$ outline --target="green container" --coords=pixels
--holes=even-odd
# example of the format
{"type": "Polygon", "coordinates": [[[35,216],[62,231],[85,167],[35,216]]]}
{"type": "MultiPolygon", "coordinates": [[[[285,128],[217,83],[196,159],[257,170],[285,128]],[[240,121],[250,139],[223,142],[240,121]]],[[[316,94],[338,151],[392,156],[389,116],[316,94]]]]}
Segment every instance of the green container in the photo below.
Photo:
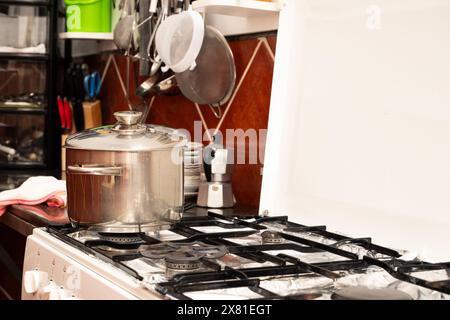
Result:
{"type": "Polygon", "coordinates": [[[66,5],[66,26],[68,32],[111,32],[111,0],[64,0],[66,5]]]}

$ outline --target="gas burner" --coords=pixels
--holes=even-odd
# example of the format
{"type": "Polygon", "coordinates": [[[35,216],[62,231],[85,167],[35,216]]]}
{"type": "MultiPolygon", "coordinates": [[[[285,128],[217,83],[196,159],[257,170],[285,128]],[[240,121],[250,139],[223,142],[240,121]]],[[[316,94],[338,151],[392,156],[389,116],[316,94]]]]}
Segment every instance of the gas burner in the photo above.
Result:
{"type": "Polygon", "coordinates": [[[266,230],[267,231],[262,232],[261,234],[262,242],[263,244],[267,244],[282,243],[284,240],[278,232],[266,230]]]}
{"type": "Polygon", "coordinates": [[[332,294],[331,298],[335,300],[412,300],[411,296],[401,291],[395,289],[387,288],[375,289],[371,289],[367,287],[361,286],[354,287],[350,287],[342,289],[337,291],[332,294]]]}
{"type": "Polygon", "coordinates": [[[139,251],[141,255],[147,258],[154,259],[161,259],[165,258],[168,254],[175,252],[181,248],[181,244],[167,243],[159,243],[161,244],[147,245],[142,245],[139,247],[139,251]]]}
{"type": "Polygon", "coordinates": [[[178,271],[189,271],[194,270],[200,268],[201,264],[201,257],[196,255],[191,255],[190,252],[184,251],[177,251],[168,254],[164,259],[165,260],[166,268],[178,271]]]}
{"type": "Polygon", "coordinates": [[[227,254],[229,252],[225,246],[215,246],[197,242],[194,242],[189,244],[171,243],[163,243],[151,245],[141,245],[139,248],[141,255],[147,258],[154,259],[161,259],[166,258],[166,256],[176,252],[186,253],[186,254],[200,258],[204,257],[210,259],[217,259],[227,254]]]}
{"type": "Polygon", "coordinates": [[[138,254],[138,250],[141,244],[145,243],[141,236],[137,234],[110,234],[98,233],[96,238],[92,239],[87,238],[84,242],[85,245],[89,247],[94,248],[104,253],[113,254],[119,254],[123,255],[138,254]]]}
{"type": "Polygon", "coordinates": [[[140,235],[135,233],[98,233],[100,240],[111,242],[118,244],[134,244],[143,243],[143,241],[140,235]]]}
{"type": "Polygon", "coordinates": [[[198,244],[188,248],[191,249],[187,252],[194,255],[204,257],[210,259],[218,259],[224,256],[228,253],[228,249],[224,246],[218,245],[220,246],[215,246],[202,244],[198,244]]]}

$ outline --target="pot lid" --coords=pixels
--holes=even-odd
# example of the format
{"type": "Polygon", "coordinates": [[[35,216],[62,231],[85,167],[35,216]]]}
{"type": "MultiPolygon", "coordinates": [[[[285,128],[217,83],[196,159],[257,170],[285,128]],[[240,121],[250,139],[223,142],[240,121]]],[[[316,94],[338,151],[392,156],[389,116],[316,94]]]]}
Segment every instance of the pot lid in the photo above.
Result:
{"type": "Polygon", "coordinates": [[[142,112],[131,111],[115,112],[114,115],[118,122],[114,125],[104,126],[96,128],[87,129],[69,136],[66,141],[65,147],[71,149],[77,149],[107,151],[146,151],[170,149],[177,146],[183,146],[187,142],[186,137],[174,129],[138,123],[142,116],[142,112]]]}

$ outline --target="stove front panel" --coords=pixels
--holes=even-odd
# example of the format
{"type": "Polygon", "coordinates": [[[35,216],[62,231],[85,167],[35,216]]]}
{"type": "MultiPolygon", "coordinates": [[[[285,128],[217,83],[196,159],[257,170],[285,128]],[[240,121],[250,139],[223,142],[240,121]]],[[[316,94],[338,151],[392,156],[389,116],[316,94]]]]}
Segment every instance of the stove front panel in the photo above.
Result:
{"type": "Polygon", "coordinates": [[[128,279],[127,275],[100,261],[78,250],[47,234],[43,230],[35,229],[34,234],[28,237],[27,241],[23,271],[22,292],[22,299],[29,300],[89,299],[96,300],[120,300],[124,299],[133,300],[142,298],[149,299],[156,299],[161,298],[143,288],[144,296],[140,296],[138,282],[134,279],[128,279]]]}

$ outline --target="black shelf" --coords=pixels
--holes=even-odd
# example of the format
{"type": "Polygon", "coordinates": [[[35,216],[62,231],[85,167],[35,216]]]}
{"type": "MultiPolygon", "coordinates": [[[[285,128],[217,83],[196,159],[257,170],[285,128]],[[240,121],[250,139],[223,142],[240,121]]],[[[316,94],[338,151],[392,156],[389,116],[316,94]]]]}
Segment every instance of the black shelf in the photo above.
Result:
{"type": "Polygon", "coordinates": [[[56,94],[56,76],[58,59],[57,54],[57,30],[58,0],[39,0],[35,1],[31,0],[0,0],[0,6],[30,6],[43,8],[48,19],[47,29],[46,54],[35,53],[7,52],[0,53],[0,61],[11,60],[45,65],[46,73],[45,84],[46,82],[45,102],[41,105],[25,106],[0,106],[0,114],[17,114],[20,124],[20,119],[21,115],[37,115],[45,117],[44,134],[43,152],[44,152],[43,162],[24,162],[10,163],[6,161],[0,161],[0,173],[4,176],[5,174],[13,176],[28,175],[40,175],[44,172],[57,177],[60,176],[61,152],[61,131],[59,123],[56,94]]]}
{"type": "Polygon", "coordinates": [[[0,0],[0,5],[8,5],[27,6],[47,6],[51,5],[51,1],[43,1],[21,0],[23,1],[17,0],[13,1],[13,0],[10,1],[6,0],[0,0]]]}
{"type": "Polygon", "coordinates": [[[47,169],[47,168],[46,164],[42,163],[30,162],[22,162],[14,163],[0,162],[0,166],[2,170],[8,169],[13,170],[24,170],[22,169],[31,170],[43,170],[47,169]]]}
{"type": "Polygon", "coordinates": [[[49,54],[45,54],[25,53],[6,53],[0,52],[0,59],[3,60],[21,60],[33,62],[34,61],[45,62],[49,60],[50,58],[49,54]]]}
{"type": "Polygon", "coordinates": [[[0,107],[0,114],[6,114],[4,113],[11,114],[24,114],[41,115],[45,115],[48,113],[47,109],[41,108],[37,108],[29,107],[31,108],[24,107],[12,108],[14,107],[8,108],[4,108],[0,107]]]}

